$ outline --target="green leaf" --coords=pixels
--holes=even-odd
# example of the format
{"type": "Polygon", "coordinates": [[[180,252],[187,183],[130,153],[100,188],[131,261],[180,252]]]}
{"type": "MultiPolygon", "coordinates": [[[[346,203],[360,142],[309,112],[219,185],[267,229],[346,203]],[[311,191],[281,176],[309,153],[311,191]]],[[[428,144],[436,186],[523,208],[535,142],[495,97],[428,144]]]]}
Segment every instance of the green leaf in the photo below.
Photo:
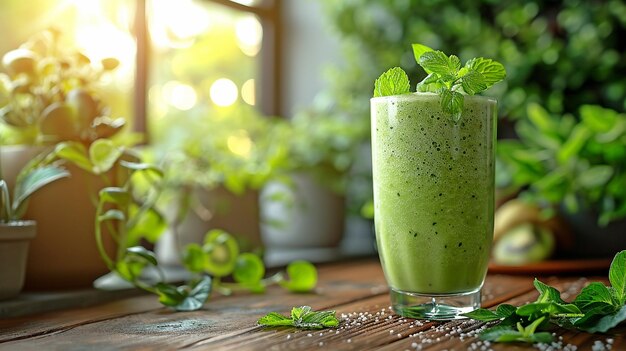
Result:
{"type": "Polygon", "coordinates": [[[463,89],[466,93],[470,95],[474,95],[483,91],[488,88],[481,73],[473,70],[469,70],[461,79],[461,85],[463,89]]]}
{"type": "Polygon", "coordinates": [[[582,121],[591,130],[598,133],[603,133],[611,131],[615,126],[619,118],[619,114],[615,110],[608,109],[593,105],[582,105],[579,110],[582,121]]]}
{"type": "Polygon", "coordinates": [[[175,285],[163,283],[159,283],[155,286],[156,292],[159,297],[159,301],[162,305],[173,307],[181,304],[186,297],[184,291],[179,290],[175,285]]]}
{"type": "Polygon", "coordinates": [[[502,64],[493,60],[480,57],[466,61],[465,67],[469,70],[473,70],[481,74],[483,78],[483,80],[487,87],[486,89],[503,80],[506,76],[506,70],[502,64]]]}
{"type": "Polygon", "coordinates": [[[509,304],[501,304],[497,307],[496,311],[496,315],[497,314],[501,317],[505,318],[515,314],[515,313],[517,309],[516,307],[509,304]]]}
{"type": "Polygon", "coordinates": [[[609,272],[609,279],[611,283],[613,289],[614,295],[620,306],[626,302],[626,249],[616,254],[611,264],[609,272]]]}
{"type": "Polygon", "coordinates": [[[54,153],[61,159],[63,159],[72,163],[78,167],[91,173],[93,169],[93,165],[89,159],[87,150],[83,144],[76,142],[63,142],[56,145],[54,153]]]}
{"type": "Polygon", "coordinates": [[[463,106],[464,104],[464,98],[462,94],[448,89],[442,89],[440,92],[441,101],[440,102],[441,108],[443,112],[449,114],[452,118],[452,120],[456,123],[460,120],[463,106]]]}
{"type": "Polygon", "coordinates": [[[394,67],[383,73],[375,82],[374,93],[373,92],[374,97],[379,97],[405,94],[410,93],[410,83],[407,75],[405,71],[398,67],[394,67]]]}
{"type": "Polygon", "coordinates": [[[205,254],[202,248],[198,243],[192,243],[186,246],[183,256],[183,263],[188,270],[195,273],[200,273],[204,271],[205,254]]]}
{"type": "Polygon", "coordinates": [[[594,189],[603,186],[610,180],[614,173],[613,167],[609,165],[596,165],[589,168],[579,173],[577,178],[580,185],[585,188],[590,189],[594,189]]]}
{"type": "Polygon", "coordinates": [[[129,217],[133,219],[134,224],[127,228],[127,232],[126,241],[128,245],[135,245],[141,241],[142,238],[154,244],[160,237],[167,227],[167,222],[163,216],[155,208],[148,208],[144,211],[139,210],[138,206],[131,206],[129,217]]]}
{"type": "Polygon", "coordinates": [[[443,76],[446,75],[456,75],[460,65],[458,58],[454,59],[449,58],[446,54],[441,51],[429,51],[422,54],[419,59],[418,63],[428,74],[435,73],[443,76]]]}
{"type": "Polygon", "coordinates": [[[596,332],[604,333],[620,324],[622,322],[626,320],[626,306],[624,306],[615,313],[601,317],[595,324],[589,327],[581,327],[581,329],[590,333],[598,333],[596,332]]]}
{"type": "Polygon", "coordinates": [[[101,174],[110,170],[122,154],[122,149],[118,147],[109,139],[98,139],[92,143],[89,149],[89,154],[90,160],[93,165],[92,171],[96,174],[101,174]]]}
{"type": "Polygon", "coordinates": [[[146,163],[129,162],[127,161],[121,160],[120,165],[125,168],[135,171],[153,172],[154,174],[160,178],[164,177],[163,171],[158,167],[152,164],[146,163]]]}
{"type": "Polygon", "coordinates": [[[156,256],[153,252],[141,246],[133,246],[135,247],[130,247],[126,249],[126,255],[129,256],[138,258],[139,260],[143,260],[152,265],[157,266],[158,264],[156,256]]]}
{"type": "Polygon", "coordinates": [[[291,317],[293,321],[296,321],[301,320],[304,315],[308,313],[312,310],[310,306],[301,306],[299,307],[293,307],[291,311],[291,317]]]}
{"type": "Polygon", "coordinates": [[[63,168],[55,166],[43,166],[45,167],[36,168],[26,174],[23,178],[19,179],[15,186],[15,190],[13,204],[13,219],[20,219],[26,211],[27,200],[32,194],[48,184],[60,179],[70,176],[69,172],[63,168]]]}
{"type": "Polygon", "coordinates": [[[119,210],[115,209],[109,209],[111,210],[107,210],[104,214],[98,216],[98,221],[103,222],[109,220],[114,220],[123,221],[125,220],[125,216],[123,212],[119,210]]]}
{"type": "Polygon", "coordinates": [[[262,260],[256,255],[252,253],[241,253],[237,258],[236,264],[233,273],[233,277],[235,281],[239,283],[251,285],[259,282],[263,277],[265,273],[265,267],[262,260]]]}
{"type": "Polygon", "coordinates": [[[261,318],[256,322],[260,325],[269,327],[282,326],[293,326],[293,320],[280,314],[276,312],[271,312],[261,318]]]}
{"type": "Polygon", "coordinates": [[[132,283],[136,281],[140,277],[143,270],[146,265],[146,260],[135,260],[130,256],[126,256],[121,260],[116,262],[114,269],[117,274],[123,279],[132,283]]]}
{"type": "MultiPolygon", "coordinates": [[[[212,284],[211,286],[212,279],[208,276],[203,276],[203,278],[195,284],[180,303],[174,306],[175,310],[180,311],[194,311],[200,309],[204,304],[207,300],[210,295],[212,284]]],[[[185,285],[184,290],[189,290],[185,285]]]]}
{"type": "Polygon", "coordinates": [[[417,63],[419,63],[420,59],[420,58],[424,53],[434,51],[433,49],[424,45],[417,43],[413,43],[412,46],[414,57],[417,63]]]}
{"type": "Polygon", "coordinates": [[[559,129],[555,122],[547,111],[540,105],[536,103],[530,102],[527,107],[527,114],[528,118],[533,124],[539,130],[544,133],[552,133],[559,129]]]}
{"type": "Polygon", "coordinates": [[[203,249],[205,256],[204,268],[206,272],[216,277],[221,277],[226,276],[232,273],[235,267],[236,261],[239,254],[239,247],[235,238],[225,231],[218,229],[213,229],[206,234],[204,241],[203,249]]]}
{"type": "Polygon", "coordinates": [[[595,327],[600,319],[608,315],[611,315],[615,313],[619,310],[619,306],[615,306],[611,304],[601,303],[603,302],[598,302],[588,306],[592,306],[592,308],[586,310],[585,314],[582,318],[568,319],[573,322],[573,327],[584,330],[588,328],[592,328],[595,327]]]}
{"type": "Polygon", "coordinates": [[[307,261],[300,260],[290,263],[287,267],[287,273],[289,277],[289,281],[281,281],[280,285],[292,292],[308,292],[314,289],[317,283],[317,271],[314,265],[307,261]]]}
{"type": "Polygon", "coordinates": [[[111,203],[119,205],[123,207],[127,206],[131,199],[131,195],[126,189],[118,187],[107,187],[100,190],[99,195],[100,201],[104,203],[111,203]]]}
{"type": "Polygon", "coordinates": [[[555,288],[548,285],[542,282],[535,278],[533,284],[537,290],[540,294],[540,295],[536,302],[555,302],[561,304],[565,304],[565,303],[560,296],[560,292],[555,288]]]}
{"type": "Polygon", "coordinates": [[[501,315],[497,313],[487,309],[482,309],[482,308],[466,313],[465,313],[461,315],[472,319],[483,321],[488,321],[499,320],[503,317],[501,315]]]}
{"type": "Polygon", "coordinates": [[[559,151],[557,155],[557,159],[560,164],[566,164],[569,160],[571,158],[579,153],[589,138],[591,134],[588,128],[585,125],[579,124],[574,127],[574,128],[570,136],[559,151]]]}
{"type": "Polygon", "coordinates": [[[613,305],[617,303],[613,298],[611,293],[607,287],[603,284],[598,282],[593,282],[587,286],[582,289],[578,296],[574,299],[574,304],[579,307],[580,310],[586,313],[590,310],[596,308],[597,305],[601,305],[606,304],[613,305]]]}

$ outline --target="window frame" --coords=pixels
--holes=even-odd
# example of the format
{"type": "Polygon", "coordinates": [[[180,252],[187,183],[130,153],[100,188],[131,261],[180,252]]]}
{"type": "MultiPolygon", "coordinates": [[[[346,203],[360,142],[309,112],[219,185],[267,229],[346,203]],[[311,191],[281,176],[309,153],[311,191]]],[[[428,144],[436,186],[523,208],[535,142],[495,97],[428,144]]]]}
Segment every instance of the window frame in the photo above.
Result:
{"type": "MultiPolygon", "coordinates": [[[[281,103],[280,99],[281,77],[281,6],[282,0],[261,0],[259,6],[249,6],[229,0],[196,0],[201,2],[213,3],[228,7],[235,10],[252,13],[259,17],[263,31],[263,35],[260,54],[259,79],[256,88],[259,111],[267,115],[279,116],[281,103]]],[[[136,41],[136,57],[134,103],[133,131],[144,134],[146,143],[149,142],[147,105],[148,101],[148,90],[150,59],[150,42],[147,24],[146,0],[136,0],[135,14],[133,28],[136,41]]]]}

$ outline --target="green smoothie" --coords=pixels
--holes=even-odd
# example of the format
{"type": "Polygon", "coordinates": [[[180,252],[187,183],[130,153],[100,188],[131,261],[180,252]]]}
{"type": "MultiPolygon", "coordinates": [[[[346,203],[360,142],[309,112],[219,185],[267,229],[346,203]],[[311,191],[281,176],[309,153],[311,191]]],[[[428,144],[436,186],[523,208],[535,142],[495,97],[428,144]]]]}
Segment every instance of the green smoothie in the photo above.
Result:
{"type": "Polygon", "coordinates": [[[374,200],[376,233],[379,253],[388,284],[395,290],[425,294],[445,294],[475,291],[481,287],[486,273],[493,230],[494,190],[494,150],[497,109],[495,100],[480,96],[465,96],[461,120],[457,124],[440,108],[440,96],[429,93],[408,94],[373,98],[371,102],[374,200]]]}

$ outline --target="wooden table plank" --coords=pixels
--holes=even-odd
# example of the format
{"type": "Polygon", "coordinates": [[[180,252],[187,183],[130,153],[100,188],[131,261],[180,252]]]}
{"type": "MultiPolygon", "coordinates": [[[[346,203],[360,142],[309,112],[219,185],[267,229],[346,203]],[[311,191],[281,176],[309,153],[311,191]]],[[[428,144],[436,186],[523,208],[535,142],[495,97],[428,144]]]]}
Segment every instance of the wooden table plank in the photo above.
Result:
{"type": "MultiPolygon", "coordinates": [[[[315,294],[290,294],[275,286],[262,295],[242,294],[212,299],[201,311],[178,313],[160,307],[154,296],[144,296],[90,308],[69,310],[15,319],[0,321],[0,350],[74,350],[97,349],[165,350],[173,349],[266,350],[301,350],[305,349],[352,350],[468,350],[474,345],[479,349],[483,346],[474,335],[486,324],[467,320],[444,322],[416,321],[399,317],[390,311],[388,291],[378,261],[360,261],[320,266],[320,284],[315,294]],[[296,305],[309,305],[316,309],[336,309],[343,320],[339,328],[316,331],[297,330],[290,328],[266,329],[255,325],[256,319],[270,311],[287,312],[296,305]]],[[[532,276],[489,275],[483,290],[483,306],[490,307],[504,302],[519,305],[536,299],[537,293],[532,285],[532,276]]],[[[607,338],[614,338],[613,350],[626,349],[623,339],[626,327],[621,327],[604,336],[555,329],[557,337],[562,337],[562,343],[579,345],[578,350],[590,350],[595,341],[607,342],[607,338]]],[[[543,280],[560,288],[565,299],[571,299],[586,284],[597,279],[552,277],[543,280]]],[[[485,349],[496,350],[531,350],[532,346],[490,344],[485,349]]]]}
{"type": "Polygon", "coordinates": [[[265,295],[243,294],[226,297],[219,297],[211,301],[200,311],[184,313],[177,313],[159,306],[155,296],[144,296],[131,301],[125,300],[120,302],[120,306],[110,304],[84,309],[49,313],[39,316],[18,318],[0,321],[0,329],[2,333],[0,340],[0,349],[18,350],[57,345],[62,349],[67,346],[67,342],[82,340],[93,347],[110,345],[113,339],[121,345],[138,347],[144,343],[160,348],[171,345],[183,346],[194,340],[214,336],[218,337],[233,330],[241,330],[254,325],[259,317],[271,311],[285,311],[296,305],[309,303],[319,308],[326,308],[372,296],[387,294],[387,290],[380,266],[377,262],[369,260],[339,265],[322,265],[319,270],[320,283],[315,294],[291,294],[277,287],[271,287],[265,295]],[[135,306],[145,306],[141,311],[133,310],[135,306]]]}

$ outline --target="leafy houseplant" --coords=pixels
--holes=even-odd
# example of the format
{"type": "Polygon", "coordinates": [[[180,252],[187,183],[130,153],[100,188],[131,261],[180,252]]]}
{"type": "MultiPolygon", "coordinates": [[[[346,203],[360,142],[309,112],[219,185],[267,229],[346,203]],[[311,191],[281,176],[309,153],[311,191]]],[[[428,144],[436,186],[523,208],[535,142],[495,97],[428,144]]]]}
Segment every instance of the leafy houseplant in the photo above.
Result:
{"type": "MultiPolygon", "coordinates": [[[[626,217],[626,168],[626,115],[612,110],[593,105],[581,105],[578,119],[571,115],[555,116],[536,104],[529,104],[528,109],[528,121],[518,121],[517,130],[520,140],[502,140],[498,146],[498,156],[502,161],[502,172],[508,175],[512,186],[523,190],[521,196],[541,205],[551,211],[562,208],[568,213],[591,213],[599,226],[614,230],[616,235],[604,237],[600,241],[606,240],[610,244],[623,237],[624,230],[617,227],[623,224],[626,217]]],[[[583,227],[578,223],[572,227],[581,231],[593,232],[594,236],[600,235],[600,229],[583,227]]],[[[577,240],[577,244],[580,248],[597,246],[598,237],[595,244],[577,240]]],[[[570,216],[570,220],[576,220],[580,217],[570,216]]]]}
{"type": "Polygon", "coordinates": [[[335,114],[319,108],[300,111],[285,124],[288,137],[285,141],[288,146],[289,155],[283,171],[284,177],[278,177],[263,188],[261,195],[262,232],[265,244],[278,250],[282,248],[292,252],[294,248],[331,247],[337,246],[343,235],[346,203],[344,196],[347,184],[347,179],[363,133],[368,133],[341,114],[335,114]]]}
{"type": "Polygon", "coordinates": [[[19,169],[30,160],[43,153],[49,153],[51,158],[58,157],[71,161],[66,167],[72,176],[48,187],[34,196],[25,217],[35,219],[39,225],[39,234],[31,244],[25,284],[27,288],[62,288],[91,286],[92,280],[107,270],[97,257],[92,235],[96,193],[97,189],[115,182],[112,165],[105,170],[92,168],[91,164],[101,166],[103,156],[110,156],[112,140],[124,126],[124,119],[112,119],[107,107],[100,101],[97,91],[103,78],[118,65],[118,60],[111,58],[94,63],[77,51],[68,49],[62,42],[60,33],[54,30],[46,30],[34,36],[17,49],[5,54],[2,61],[5,71],[0,77],[0,118],[3,131],[3,144],[21,144],[4,146],[1,151],[5,179],[10,188],[14,184],[19,169]],[[70,254],[82,263],[78,266],[65,258],[70,254]],[[65,198],[65,207],[56,206],[59,197],[65,198]],[[73,143],[70,149],[64,143],[73,143]]]}
{"type": "Polygon", "coordinates": [[[7,184],[4,180],[0,180],[0,300],[16,296],[21,290],[23,285],[30,238],[34,238],[36,234],[36,222],[31,220],[21,220],[27,208],[29,197],[41,188],[50,183],[70,175],[66,170],[57,166],[50,165],[45,167],[33,168],[27,167],[23,169],[18,178],[13,194],[13,200],[11,198],[7,184]]]}

